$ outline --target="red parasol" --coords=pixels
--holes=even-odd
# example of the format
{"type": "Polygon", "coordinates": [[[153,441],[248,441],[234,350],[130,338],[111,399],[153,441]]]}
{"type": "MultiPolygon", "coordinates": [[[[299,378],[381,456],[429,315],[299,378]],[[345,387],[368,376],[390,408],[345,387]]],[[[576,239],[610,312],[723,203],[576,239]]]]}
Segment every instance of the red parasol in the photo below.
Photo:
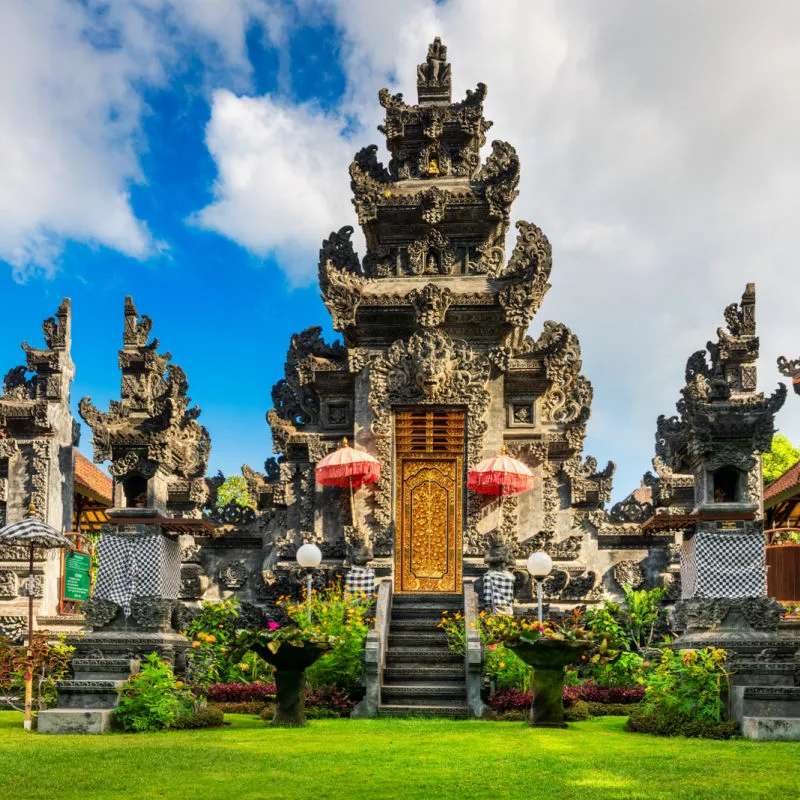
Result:
{"type": "Polygon", "coordinates": [[[504,495],[522,493],[533,488],[535,477],[529,468],[522,462],[507,455],[505,446],[502,446],[500,455],[485,459],[467,474],[467,485],[469,489],[483,494],[500,496],[500,523],[502,526],[502,516],[503,510],[502,499],[504,495]]]}
{"type": "Polygon", "coordinates": [[[352,521],[355,526],[355,519],[353,490],[367,483],[375,482],[379,477],[381,469],[380,464],[375,458],[367,453],[349,447],[345,438],[341,447],[321,460],[315,468],[316,481],[322,485],[339,486],[349,486],[350,492],[352,521]]]}
{"type": "Polygon", "coordinates": [[[484,459],[473,469],[468,472],[467,481],[468,488],[483,494],[498,495],[517,494],[533,488],[535,477],[529,468],[522,462],[507,455],[503,445],[500,455],[484,459]]]}

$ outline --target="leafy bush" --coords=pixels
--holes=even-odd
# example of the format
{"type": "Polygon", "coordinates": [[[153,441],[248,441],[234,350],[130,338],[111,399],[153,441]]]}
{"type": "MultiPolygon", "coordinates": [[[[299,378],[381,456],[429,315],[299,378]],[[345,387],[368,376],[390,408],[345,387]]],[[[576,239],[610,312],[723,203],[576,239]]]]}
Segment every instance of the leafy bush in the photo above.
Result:
{"type": "Polygon", "coordinates": [[[564,709],[564,720],[568,722],[573,721],[581,721],[588,720],[590,716],[589,705],[584,701],[579,701],[571,706],[564,709]]]}
{"type": "Polygon", "coordinates": [[[259,715],[265,707],[272,705],[272,701],[263,700],[261,701],[233,702],[215,702],[208,706],[219,710],[222,714],[250,714],[259,715]]]}
{"type": "MultiPolygon", "coordinates": [[[[485,648],[484,676],[498,692],[510,689],[525,691],[530,688],[531,670],[512,650],[502,644],[506,637],[518,635],[529,628],[531,623],[521,618],[489,614],[483,610],[478,617],[476,628],[481,636],[485,648]]],[[[445,632],[450,649],[463,655],[466,647],[466,629],[463,614],[445,612],[439,626],[445,632]]]]}
{"type": "Polygon", "coordinates": [[[145,658],[140,672],[130,677],[120,696],[119,703],[113,714],[115,723],[126,731],[142,732],[159,730],[176,726],[179,717],[189,717],[194,711],[194,697],[187,687],[177,679],[170,665],[159,658],[157,654],[152,653],[145,658]]]}
{"type": "Polygon", "coordinates": [[[673,736],[682,735],[687,737],[717,739],[728,739],[738,733],[738,724],[735,720],[721,721],[715,723],[697,719],[689,719],[674,710],[658,711],[651,707],[635,706],[631,710],[627,723],[627,729],[634,732],[647,733],[664,736],[673,736]]]}
{"type": "Polygon", "coordinates": [[[246,683],[270,679],[273,668],[255,653],[247,650],[240,641],[238,600],[234,598],[219,603],[203,602],[199,615],[191,621],[183,632],[192,642],[187,669],[187,681],[194,686],[206,686],[216,683],[246,683]]]}
{"type": "MultiPolygon", "coordinates": [[[[601,643],[605,641],[608,648],[617,651],[630,651],[642,654],[651,648],[656,637],[662,633],[666,614],[662,604],[666,589],[662,587],[646,590],[635,590],[627,583],[623,587],[625,595],[623,603],[607,601],[600,607],[586,610],[586,625],[594,635],[595,641],[601,643]]],[[[595,663],[601,660],[590,655],[588,662],[595,663]]]]}
{"type": "Polygon", "coordinates": [[[238,683],[217,683],[206,688],[205,693],[208,702],[219,703],[241,703],[274,701],[276,688],[274,683],[254,683],[250,684],[238,683]]]}
{"type": "Polygon", "coordinates": [[[177,716],[171,727],[177,729],[197,729],[213,727],[219,727],[225,724],[223,711],[215,707],[206,707],[187,715],[177,716]]]}
{"type": "Polygon", "coordinates": [[[638,708],[637,704],[623,703],[614,703],[586,702],[590,717],[613,716],[627,716],[633,713],[634,709],[638,708]]]}
{"type": "Polygon", "coordinates": [[[70,666],[74,648],[65,644],[63,635],[59,636],[57,643],[51,644],[47,633],[39,632],[34,634],[30,658],[27,646],[16,646],[9,637],[0,637],[0,696],[13,708],[20,710],[24,709],[25,675],[31,669],[34,691],[34,703],[41,711],[55,704],[56,696],[56,682],[69,676],[70,666]]]}
{"type": "Polygon", "coordinates": [[[289,598],[280,598],[278,603],[301,632],[309,633],[318,638],[327,638],[335,642],[331,650],[306,670],[306,680],[310,687],[338,687],[349,692],[361,686],[363,644],[373,621],[369,615],[373,606],[373,600],[364,594],[345,593],[340,583],[320,591],[312,592],[310,607],[307,603],[299,604],[289,598]]]}
{"type": "Polygon", "coordinates": [[[590,702],[609,704],[635,704],[641,701],[645,694],[645,688],[641,686],[630,687],[624,686],[599,686],[590,680],[578,687],[578,698],[590,702]]]}
{"type": "Polygon", "coordinates": [[[532,693],[511,688],[488,697],[486,702],[496,712],[501,713],[515,711],[529,711],[532,703],[532,693]]]}
{"type": "Polygon", "coordinates": [[[726,656],[725,650],[715,648],[675,651],[666,648],[662,651],[660,662],[648,676],[644,700],[631,714],[628,724],[629,730],[669,736],[680,735],[713,738],[728,738],[736,732],[736,722],[724,722],[725,698],[728,687],[728,677],[724,667],[726,656]]]}

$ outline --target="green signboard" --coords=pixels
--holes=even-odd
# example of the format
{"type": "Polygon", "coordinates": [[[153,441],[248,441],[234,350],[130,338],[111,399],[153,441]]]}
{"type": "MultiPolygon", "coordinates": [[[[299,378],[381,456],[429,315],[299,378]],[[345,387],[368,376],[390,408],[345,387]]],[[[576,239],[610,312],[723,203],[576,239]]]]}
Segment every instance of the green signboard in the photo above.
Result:
{"type": "Polygon", "coordinates": [[[87,600],[90,595],[91,582],[90,578],[91,558],[87,553],[72,551],[67,551],[65,555],[64,568],[64,600],[82,601],[87,600]]]}

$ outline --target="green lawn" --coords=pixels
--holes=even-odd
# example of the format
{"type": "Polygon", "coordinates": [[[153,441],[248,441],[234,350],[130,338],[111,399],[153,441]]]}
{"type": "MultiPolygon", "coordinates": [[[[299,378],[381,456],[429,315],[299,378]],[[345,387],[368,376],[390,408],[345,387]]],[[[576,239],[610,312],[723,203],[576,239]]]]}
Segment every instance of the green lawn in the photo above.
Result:
{"type": "Polygon", "coordinates": [[[162,798],[242,799],[375,800],[379,798],[555,798],[562,800],[721,798],[763,798],[789,800],[800,797],[800,743],[722,742],[660,738],[624,732],[624,718],[605,718],[573,724],[566,731],[532,730],[519,723],[397,719],[357,721],[314,721],[306,729],[271,729],[254,717],[229,716],[230,728],[142,735],[50,736],[24,733],[18,712],[0,712],[0,797],[72,800],[162,798]]]}

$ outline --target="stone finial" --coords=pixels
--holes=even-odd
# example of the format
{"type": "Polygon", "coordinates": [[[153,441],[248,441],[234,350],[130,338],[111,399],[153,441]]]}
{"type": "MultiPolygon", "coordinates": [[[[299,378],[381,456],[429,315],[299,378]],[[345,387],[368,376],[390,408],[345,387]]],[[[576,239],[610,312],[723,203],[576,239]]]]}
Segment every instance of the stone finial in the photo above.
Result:
{"type": "Polygon", "coordinates": [[[447,47],[441,43],[441,39],[437,36],[429,46],[426,61],[417,67],[417,77],[418,101],[420,105],[451,102],[451,67],[447,60],[447,47]]]}

